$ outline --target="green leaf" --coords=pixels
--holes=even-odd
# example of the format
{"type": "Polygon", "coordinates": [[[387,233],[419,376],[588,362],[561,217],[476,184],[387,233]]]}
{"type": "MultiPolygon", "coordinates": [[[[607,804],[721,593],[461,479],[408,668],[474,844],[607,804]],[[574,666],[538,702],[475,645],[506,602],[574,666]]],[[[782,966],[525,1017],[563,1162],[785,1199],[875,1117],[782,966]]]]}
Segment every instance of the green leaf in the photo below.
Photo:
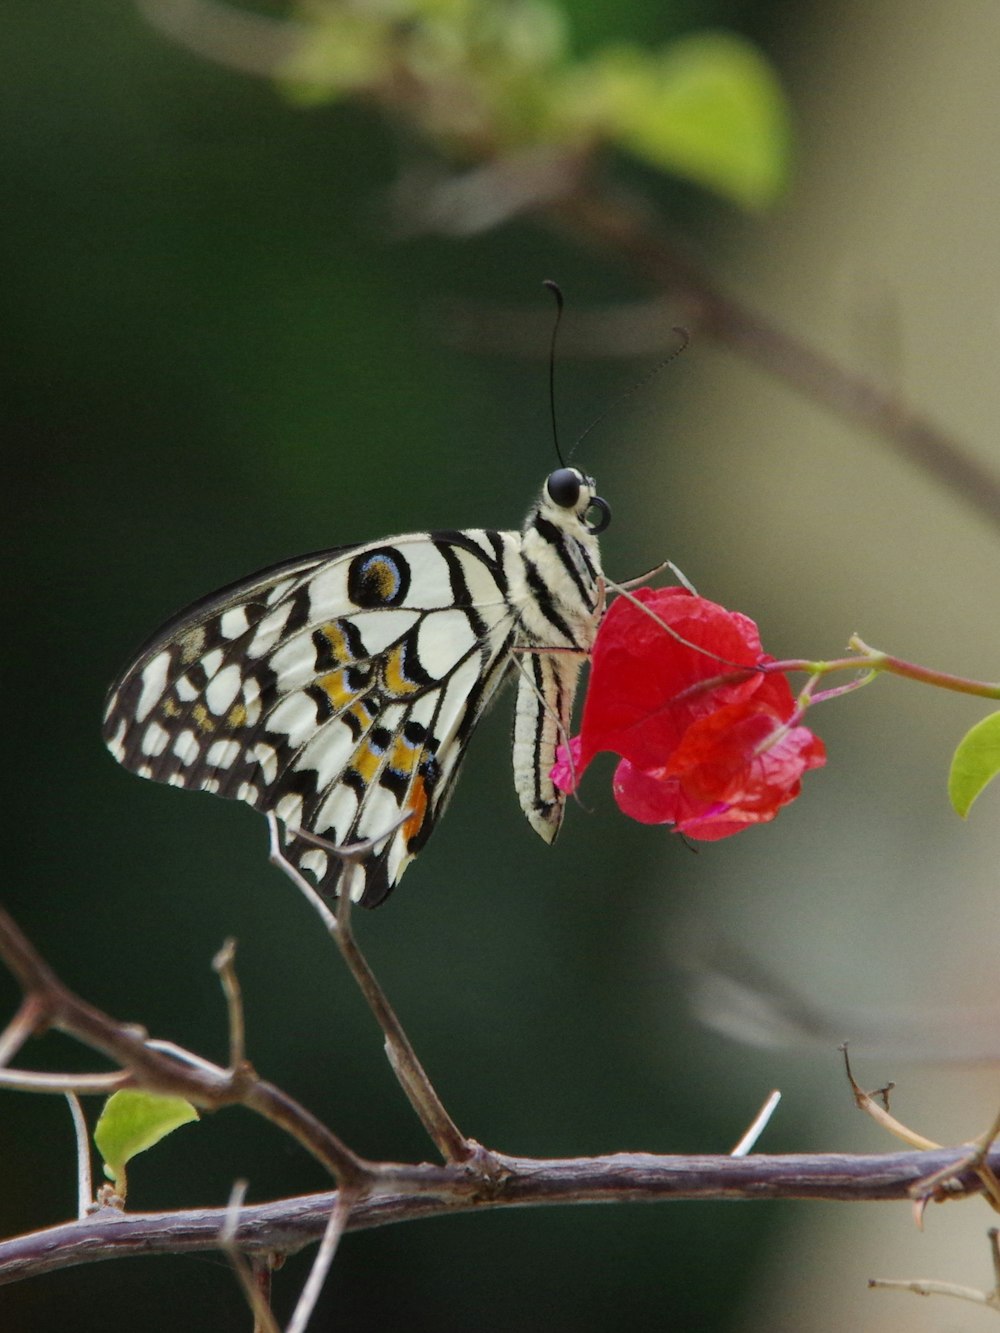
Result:
{"type": "Polygon", "coordinates": [[[105,1164],[104,1170],[107,1177],[120,1185],[124,1180],[125,1168],[131,1158],[153,1146],[175,1129],[198,1118],[198,1112],[190,1103],[181,1098],[131,1090],[123,1090],[113,1094],[106,1102],[94,1131],[94,1140],[105,1164]]]}
{"type": "Polygon", "coordinates": [[[981,720],[963,737],[953,756],[948,781],[949,800],[960,817],[966,818],[973,803],[988,783],[1000,773],[1000,711],[981,720]]]}
{"type": "Polygon", "coordinates": [[[635,155],[711,189],[743,207],[756,210],[772,204],[787,185],[791,143],[790,110],[774,69],[756,47],[735,35],[714,32],[688,36],[653,56],[636,48],[621,48],[603,53],[589,72],[589,95],[596,100],[605,133],[635,155]]]}

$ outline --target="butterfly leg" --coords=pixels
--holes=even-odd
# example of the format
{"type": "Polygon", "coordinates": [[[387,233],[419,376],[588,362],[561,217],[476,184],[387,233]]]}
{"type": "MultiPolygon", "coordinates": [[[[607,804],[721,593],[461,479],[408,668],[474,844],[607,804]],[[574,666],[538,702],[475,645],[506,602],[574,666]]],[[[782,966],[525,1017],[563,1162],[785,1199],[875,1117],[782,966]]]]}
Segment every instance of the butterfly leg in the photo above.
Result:
{"type": "Polygon", "coordinates": [[[282,847],[279,822],[272,811],[267,811],[265,815],[268,828],[268,861],[291,880],[323,918],[329,930],[335,929],[336,919],[323,903],[323,912],[316,903],[318,896],[303,875],[287,858],[282,847]]]}
{"type": "Polygon", "coordinates": [[[680,568],[670,560],[666,560],[645,573],[617,584],[609,579],[608,584],[613,591],[626,592],[646,584],[665,570],[669,570],[681,585],[694,595],[698,595],[696,588],[680,568]]]}

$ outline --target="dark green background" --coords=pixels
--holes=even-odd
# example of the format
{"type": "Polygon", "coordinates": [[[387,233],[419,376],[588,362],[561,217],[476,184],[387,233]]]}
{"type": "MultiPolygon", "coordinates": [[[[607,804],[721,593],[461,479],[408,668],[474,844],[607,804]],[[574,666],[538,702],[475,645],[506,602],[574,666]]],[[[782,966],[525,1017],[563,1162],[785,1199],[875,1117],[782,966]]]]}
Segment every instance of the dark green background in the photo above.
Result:
{"type": "MultiPolygon", "coordinates": [[[[445,299],[541,308],[540,278],[558,276],[573,309],[640,296],[602,258],[577,252],[527,222],[465,244],[439,239],[392,241],[384,195],[408,153],[374,115],[349,107],[298,111],[268,86],[210,66],[164,42],[124,3],[6,5],[2,232],[6,315],[0,322],[6,491],[3,672],[4,900],[65,979],[93,1002],[218,1060],[225,1057],[225,1011],[209,962],[224,936],[236,935],[253,1062],[367,1156],[419,1160],[431,1152],[384,1063],[379,1036],[306,907],[264,860],[264,825],[250,810],[142,783],[113,764],[98,738],[103,691],[134,646],[181,604],[279,557],[419,527],[515,526],[552,462],[544,359],[472,358],[449,343],[445,299]]],[[[689,1019],[662,939],[666,893],[680,916],[707,888],[703,862],[666,834],[625,825],[606,795],[609,762],[596,770],[555,851],[531,835],[515,806],[508,757],[509,698],[483,726],[449,815],[387,909],[358,923],[364,945],[455,1118],[476,1139],[510,1152],[562,1155],[618,1150],[725,1151],[743,1130],[775,1073],[689,1019]]],[[[344,1327],[612,1329],[736,1327],[745,1279],[776,1215],[766,1206],[687,1205],[489,1214],[368,1233],[346,1240],[315,1327],[336,1316],[344,1327]]],[[[222,1258],[167,1258],[81,1268],[0,1290],[0,1324],[11,1329],[183,1326],[187,1333],[247,1326],[242,1300],[222,1258]]],[[[588,440],[585,459],[616,513],[604,543],[606,568],[624,578],[696,539],[683,524],[685,477],[698,469],[698,441],[673,435],[669,385],[684,383],[683,359],[649,397],[614,413],[588,440]],[[651,526],[643,486],[663,489],[651,526]],[[645,444],[629,445],[635,417],[645,418],[645,444]]],[[[129,1205],[140,1210],[224,1203],[234,1177],[248,1176],[252,1201],[328,1186],[305,1154],[251,1116],[235,1109],[183,1130],[132,1168],[129,1205]]],[[[67,1111],[60,1100],[6,1093],[0,1106],[0,1235],[65,1220],[74,1209],[74,1152],[67,1111]]],[[[586,39],[613,32],[658,42],[702,15],[774,22],[775,7],[625,5],[587,6],[586,39]]],[[[567,357],[558,368],[564,433],[575,434],[646,367],[577,365],[567,357]]],[[[661,204],[714,231],[722,208],[644,175],[661,204]]],[[[38,1067],[100,1067],[85,1053],[54,1037],[25,1053],[38,1067]]],[[[276,1308],[285,1316],[305,1270],[301,1257],[276,1278],[276,1308]]],[[[767,1147],[799,1146],[792,1111],[767,1147]]],[[[16,989],[0,975],[0,1001],[13,1006],[16,989]]]]}

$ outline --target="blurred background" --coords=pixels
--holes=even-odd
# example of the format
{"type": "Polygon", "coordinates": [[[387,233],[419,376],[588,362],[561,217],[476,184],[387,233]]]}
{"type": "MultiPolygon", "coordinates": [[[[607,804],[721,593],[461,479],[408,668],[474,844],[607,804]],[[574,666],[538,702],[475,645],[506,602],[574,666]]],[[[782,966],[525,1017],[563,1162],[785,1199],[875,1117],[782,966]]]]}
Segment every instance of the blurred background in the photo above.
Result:
{"type": "MultiPolygon", "coordinates": [[[[225,936],[237,936],[252,1061],[368,1157],[419,1160],[432,1153],[383,1060],[379,1035],[308,909],[266,861],[264,823],[249,809],[144,783],[115,766],[99,741],[103,692],[137,644],[180,605],[282,556],[423,527],[515,526],[553,462],[546,391],[544,277],[558,277],[570,302],[557,390],[564,435],[574,437],[657,358],[576,360],[572,319],[615,316],[650,297],[614,263],[524,219],[470,239],[398,236],[387,199],[410,150],[373,109],[351,103],[302,107],[266,82],[184,51],[120,0],[5,7],[3,391],[5,460],[5,903],[68,983],[96,1004],[215,1059],[225,1059],[225,1011],[209,961],[225,936]],[[453,306],[524,313],[506,352],[475,353],[453,315],[453,306]]],[[[958,1143],[984,1130],[998,1108],[997,792],[986,792],[965,826],[946,805],[948,755],[983,705],[890,679],[815,714],[830,760],[774,825],[694,853],[666,831],[628,824],[609,799],[610,756],[594,766],[553,850],[529,832],[510,782],[508,696],[481,727],[450,811],[386,909],[358,922],[360,938],[454,1118],[469,1135],[507,1152],[553,1156],[629,1150],[728,1152],[773,1086],[785,1094],[763,1150],[881,1152],[896,1147],[853,1108],[835,1046],[848,1036],[865,1086],[896,1080],[895,1113],[930,1138],[958,1143]]],[[[689,185],[626,162],[613,167],[689,240],[719,282],[844,364],[895,390],[999,472],[1000,14],[989,0],[814,4],[572,0],[566,12],[576,49],[618,36],[649,47],[711,24],[754,38],[780,71],[795,115],[797,167],[785,200],[768,215],[742,214],[689,185]]],[[[609,575],[625,579],[669,556],[708,597],[753,615],[776,656],[838,657],[851,631],[899,655],[980,679],[1000,676],[999,533],[980,515],[849,421],[839,420],[702,337],[591,434],[582,460],[615,510],[602,546],[609,575]]],[[[985,1204],[931,1208],[921,1234],[905,1205],[693,1204],[492,1213],[365,1233],[346,1239],[314,1327],[450,1329],[979,1330],[996,1318],[972,1306],[865,1290],[868,1276],[926,1277],[989,1286],[985,1204]]],[[[136,1259],[64,1272],[0,1290],[0,1323],[26,1332],[117,1323],[200,1332],[249,1324],[223,1258],[136,1259]]],[[[131,1167],[129,1205],[139,1211],[224,1203],[235,1176],[249,1177],[251,1201],[328,1187],[312,1160],[251,1115],[233,1109],[181,1131],[131,1167]]],[[[7,1093],[0,1100],[0,1235],[65,1221],[75,1208],[74,1144],[62,1101],[7,1093]]],[[[100,1067],[88,1054],[52,1037],[24,1053],[38,1067],[100,1067]]],[[[276,1311],[285,1319],[307,1268],[302,1255],[276,1277],[276,1311]]],[[[4,1013],[18,995],[0,975],[4,1013]]]]}

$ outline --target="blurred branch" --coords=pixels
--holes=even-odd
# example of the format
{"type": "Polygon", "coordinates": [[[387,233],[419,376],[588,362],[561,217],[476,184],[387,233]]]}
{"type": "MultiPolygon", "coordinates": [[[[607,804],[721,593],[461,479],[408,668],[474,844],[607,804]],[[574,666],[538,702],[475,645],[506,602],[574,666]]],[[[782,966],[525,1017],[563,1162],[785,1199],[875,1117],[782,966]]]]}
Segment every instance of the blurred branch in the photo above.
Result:
{"type": "Polygon", "coordinates": [[[852,1053],[868,1057],[931,1061],[939,1064],[1000,1062],[1000,1009],[996,1006],[936,1007],[930,1004],[868,1005],[839,1002],[831,1007],[809,999],[775,976],[759,959],[715,933],[692,927],[678,934],[671,951],[672,961],[684,978],[687,1000],[697,1022],[742,1044],[769,1050],[829,1050],[839,1045],[849,1033],[852,1053]]]}
{"type": "MultiPolygon", "coordinates": [[[[968,1159],[965,1147],[880,1155],[808,1154],[729,1156],[677,1156],[625,1153],[589,1158],[545,1159],[496,1156],[504,1176],[486,1198],[461,1164],[421,1165],[407,1168],[408,1190],[370,1197],[353,1204],[347,1231],[489,1208],[601,1203],[652,1202],[687,1199],[804,1199],[852,1202],[906,1200],[932,1173],[947,1173],[968,1159]]],[[[227,1210],[205,1209],[169,1213],[124,1215],[104,1210],[81,1222],[72,1222],[0,1243],[0,1284],[76,1265],[135,1254],[216,1251],[227,1210]]],[[[337,1198],[329,1192],[241,1208],[232,1242],[247,1254],[292,1254],[322,1238],[337,1198]]],[[[981,1192],[976,1171],[965,1168],[949,1183],[947,1199],[981,1192]]],[[[988,1157],[988,1166],[1000,1170],[1000,1149],[988,1157]]]]}
{"type": "MultiPolygon", "coordinates": [[[[490,25],[488,5],[438,24],[417,10],[410,24],[393,23],[378,7],[320,7],[295,19],[271,19],[216,0],[137,0],[142,14],[165,35],[201,56],[247,74],[278,79],[311,102],[350,97],[367,101],[429,144],[441,166],[403,173],[395,194],[398,231],[468,237],[496,227],[519,215],[547,220],[578,243],[625,267],[679,307],[675,322],[719,343],[846,421],[875,435],[999,527],[1000,479],[958,441],[889,389],[848,369],[721,289],[660,225],[645,200],[623,194],[597,169],[607,150],[631,152],[672,174],[692,179],[745,207],[766,207],[784,183],[786,172],[781,88],[761,68],[753,97],[741,80],[731,87],[743,116],[730,123],[725,101],[709,104],[728,126],[717,146],[723,155],[695,168],[689,154],[671,148],[672,135],[698,129],[694,141],[705,143],[707,123],[689,124],[690,104],[669,100],[671,60],[685,59],[677,42],[663,56],[633,48],[623,72],[619,52],[596,53],[592,61],[575,64],[558,36],[557,6],[550,24],[531,30],[531,41],[503,43],[503,26],[490,25]],[[772,164],[762,194],[745,196],[736,175],[716,172],[724,160],[732,167],[748,142],[772,164]],[[623,101],[634,110],[645,94],[651,97],[640,122],[618,120],[623,101]],[[756,99],[767,84],[768,115],[756,99]]],[[[545,5],[521,12],[521,22],[540,22],[545,5]]],[[[723,67],[711,64],[716,79],[723,67]]]]}
{"type": "Polygon", "coordinates": [[[136,0],[136,6],[144,18],[164,35],[202,58],[249,75],[268,78],[275,77],[299,48],[306,30],[291,19],[273,19],[212,0],[136,0]]]}
{"type": "Polygon", "coordinates": [[[855,373],[783,329],[755,309],[725,294],[671,236],[657,225],[643,201],[591,183],[546,212],[551,221],[581,243],[602,250],[619,259],[637,275],[670,295],[679,305],[677,320],[695,334],[707,336],[848,422],[873,434],[1000,528],[1000,480],[995,471],[983,465],[951,435],[912,408],[902,397],[855,373]]]}
{"type": "Polygon", "coordinates": [[[868,1281],[868,1288],[904,1291],[923,1296],[942,1295],[985,1306],[1000,1313],[1000,1248],[997,1228],[991,1228],[988,1232],[994,1279],[993,1287],[987,1292],[949,1282],[927,1279],[902,1280],[873,1278],[868,1281]]]}

